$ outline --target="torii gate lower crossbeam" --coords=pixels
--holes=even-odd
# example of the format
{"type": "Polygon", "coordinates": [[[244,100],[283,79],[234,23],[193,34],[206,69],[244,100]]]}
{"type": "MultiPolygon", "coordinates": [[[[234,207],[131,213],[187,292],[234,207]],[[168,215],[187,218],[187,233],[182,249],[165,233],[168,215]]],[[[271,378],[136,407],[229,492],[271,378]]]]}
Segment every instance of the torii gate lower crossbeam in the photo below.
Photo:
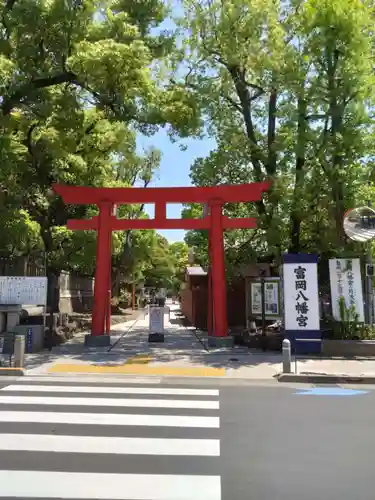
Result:
{"type": "Polygon", "coordinates": [[[106,312],[110,305],[110,299],[108,291],[110,281],[111,241],[111,231],[122,231],[132,229],[158,229],[209,230],[210,237],[213,309],[214,325],[211,339],[216,339],[218,344],[224,344],[229,340],[228,335],[223,230],[244,228],[251,229],[256,228],[256,220],[252,218],[229,218],[223,215],[223,205],[227,203],[252,202],[260,200],[263,192],[268,190],[269,182],[238,185],[225,185],[210,187],[146,188],[100,188],[58,185],[53,186],[54,191],[61,196],[66,204],[96,204],[99,210],[99,215],[87,220],[68,220],[68,228],[75,230],[96,230],[98,234],[97,243],[93,314],[91,335],[85,340],[92,345],[109,345],[110,337],[106,334],[106,312]],[[209,212],[201,219],[167,219],[166,214],[166,203],[201,203],[209,206],[209,212]],[[155,219],[118,219],[113,213],[114,205],[136,203],[155,203],[155,219]]]}

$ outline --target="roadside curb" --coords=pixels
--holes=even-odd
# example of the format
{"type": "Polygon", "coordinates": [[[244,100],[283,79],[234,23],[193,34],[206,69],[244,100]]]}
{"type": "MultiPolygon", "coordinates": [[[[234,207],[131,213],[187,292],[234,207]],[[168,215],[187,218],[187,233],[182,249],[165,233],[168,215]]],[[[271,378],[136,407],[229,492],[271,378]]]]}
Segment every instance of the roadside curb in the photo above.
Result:
{"type": "MultiPolygon", "coordinates": [[[[151,380],[156,379],[162,379],[171,380],[175,379],[182,380],[198,380],[196,379],[209,380],[247,380],[251,382],[258,379],[245,378],[241,379],[227,377],[223,376],[201,375],[182,375],[170,374],[164,375],[160,374],[158,375],[135,373],[134,374],[130,373],[99,373],[89,372],[85,373],[81,372],[41,372],[36,373],[24,373],[23,375],[30,377],[47,377],[52,379],[55,378],[64,378],[75,377],[83,379],[93,377],[100,377],[104,380],[110,381],[112,379],[130,380],[139,378],[151,380]]],[[[264,380],[269,381],[269,379],[259,379],[264,380]]]]}
{"type": "Polygon", "coordinates": [[[358,376],[326,374],[288,374],[280,374],[275,377],[278,382],[308,383],[319,384],[336,383],[359,384],[361,383],[366,384],[375,384],[375,376],[358,376]]]}
{"type": "Polygon", "coordinates": [[[59,374],[66,373],[81,374],[132,375],[145,376],[149,375],[160,376],[174,376],[219,377],[225,377],[226,372],[224,368],[189,366],[172,366],[154,365],[147,362],[147,364],[139,363],[134,362],[138,358],[132,357],[133,362],[128,365],[127,361],[123,364],[108,364],[107,360],[103,363],[97,364],[54,363],[48,370],[48,373],[59,374]]]}
{"type": "Polygon", "coordinates": [[[0,367],[0,377],[3,376],[24,376],[24,373],[25,375],[24,369],[20,368],[2,367],[0,367]]]}

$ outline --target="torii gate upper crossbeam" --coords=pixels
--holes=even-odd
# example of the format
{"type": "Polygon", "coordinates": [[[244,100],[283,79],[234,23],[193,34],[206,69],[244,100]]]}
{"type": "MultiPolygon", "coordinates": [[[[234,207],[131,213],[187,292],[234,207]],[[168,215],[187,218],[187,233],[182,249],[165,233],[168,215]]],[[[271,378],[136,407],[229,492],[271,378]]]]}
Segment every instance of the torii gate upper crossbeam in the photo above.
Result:
{"type": "Polygon", "coordinates": [[[260,200],[263,192],[269,189],[269,182],[261,182],[259,183],[232,185],[222,185],[206,187],[167,187],[135,188],[131,187],[127,188],[101,188],[81,186],[53,185],[54,191],[62,197],[65,203],[72,204],[98,204],[103,201],[108,201],[114,204],[136,204],[164,202],[165,203],[177,203],[182,204],[189,203],[206,204],[212,199],[220,199],[225,203],[241,203],[252,202],[260,200]]]}

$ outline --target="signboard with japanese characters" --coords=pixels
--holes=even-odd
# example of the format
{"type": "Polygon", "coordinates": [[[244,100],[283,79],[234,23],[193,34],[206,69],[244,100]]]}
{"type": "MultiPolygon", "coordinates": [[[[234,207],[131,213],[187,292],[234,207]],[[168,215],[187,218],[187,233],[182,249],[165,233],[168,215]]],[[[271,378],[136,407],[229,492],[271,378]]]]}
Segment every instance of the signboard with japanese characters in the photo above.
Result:
{"type": "MultiPolygon", "coordinates": [[[[275,319],[280,317],[280,278],[264,278],[265,306],[265,311],[266,319],[275,319]]],[[[259,317],[262,315],[262,289],[261,282],[258,278],[254,280],[250,281],[249,306],[250,304],[249,310],[250,316],[259,317]]]]}
{"type": "Polygon", "coordinates": [[[332,313],[335,320],[341,321],[339,302],[341,297],[345,300],[346,309],[353,307],[358,315],[358,321],[363,322],[364,320],[364,310],[362,286],[360,262],[360,259],[356,258],[357,259],[330,259],[329,264],[331,293],[332,313]]]}
{"type": "Polygon", "coordinates": [[[164,307],[149,306],[149,332],[150,334],[159,333],[164,333],[164,307]]]}
{"type": "Polygon", "coordinates": [[[47,298],[47,277],[24,277],[12,276],[10,277],[0,277],[0,304],[9,305],[45,305],[47,298]]]}
{"type": "Polygon", "coordinates": [[[296,331],[320,331],[320,326],[319,302],[318,291],[317,262],[298,262],[294,263],[284,262],[283,268],[284,292],[284,300],[285,330],[296,331]]]}

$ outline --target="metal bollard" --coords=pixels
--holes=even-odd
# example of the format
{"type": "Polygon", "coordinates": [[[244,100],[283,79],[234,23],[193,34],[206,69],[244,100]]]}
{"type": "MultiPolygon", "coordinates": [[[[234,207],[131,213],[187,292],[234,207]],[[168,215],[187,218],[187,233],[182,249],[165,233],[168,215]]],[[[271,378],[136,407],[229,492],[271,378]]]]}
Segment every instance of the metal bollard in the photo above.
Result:
{"type": "Polygon", "coordinates": [[[282,349],[283,369],[283,373],[291,373],[291,344],[289,340],[288,339],[284,339],[282,343],[282,349]]]}
{"type": "Polygon", "coordinates": [[[23,368],[24,366],[25,350],[25,336],[23,335],[16,335],[14,341],[14,366],[18,368],[23,368]]]}

